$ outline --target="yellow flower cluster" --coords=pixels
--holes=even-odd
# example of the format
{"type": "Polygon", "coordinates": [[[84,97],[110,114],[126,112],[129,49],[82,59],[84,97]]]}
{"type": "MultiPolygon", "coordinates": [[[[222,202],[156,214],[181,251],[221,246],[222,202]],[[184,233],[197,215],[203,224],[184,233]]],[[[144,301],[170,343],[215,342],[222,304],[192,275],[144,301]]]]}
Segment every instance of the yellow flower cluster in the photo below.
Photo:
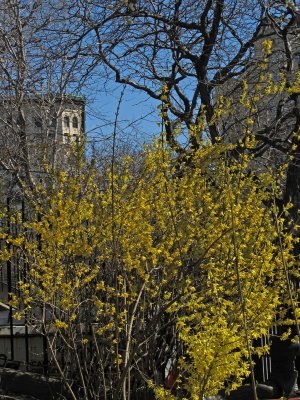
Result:
{"type": "MultiPolygon", "coordinates": [[[[166,345],[166,355],[178,370],[178,393],[182,390],[195,400],[217,393],[231,378],[231,388],[236,387],[249,372],[249,352],[246,345],[249,338],[252,353],[266,351],[253,349],[253,340],[266,333],[275,316],[285,286],[282,257],[274,244],[279,233],[274,227],[273,212],[263,205],[271,200],[274,178],[267,173],[255,179],[248,171],[250,160],[246,157],[233,161],[226,158],[226,146],[203,143],[194,155],[192,169],[182,165],[179,171],[173,153],[156,141],[135,160],[128,157],[116,163],[113,172],[90,171],[72,176],[60,175],[51,190],[40,189],[38,208],[13,245],[22,249],[22,256],[29,268],[25,280],[18,283],[22,294],[20,301],[38,324],[49,324],[52,333],[62,337],[72,351],[86,351],[87,343],[93,343],[100,355],[99,345],[105,347],[105,356],[116,371],[116,376],[128,376],[128,364],[133,363],[140,370],[157,340],[168,340],[163,335],[163,329],[171,329],[172,337],[166,345]],[[178,355],[176,361],[171,355],[171,350],[178,355]],[[33,311],[43,308],[47,312],[39,313],[33,311]]],[[[178,399],[182,395],[168,392],[154,379],[150,383],[158,399],[178,399]]],[[[293,261],[291,254],[293,242],[290,236],[282,235],[282,248],[286,262],[292,269],[293,261]]],[[[12,254],[2,250],[1,259],[6,261],[12,254]]]]}

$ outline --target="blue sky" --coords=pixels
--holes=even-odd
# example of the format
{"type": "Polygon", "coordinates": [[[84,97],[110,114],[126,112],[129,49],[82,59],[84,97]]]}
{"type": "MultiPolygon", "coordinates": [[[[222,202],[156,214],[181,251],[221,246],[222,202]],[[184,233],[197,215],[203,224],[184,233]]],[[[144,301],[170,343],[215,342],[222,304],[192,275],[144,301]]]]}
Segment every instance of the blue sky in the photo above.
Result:
{"type": "MultiPolygon", "coordinates": [[[[160,133],[160,128],[157,124],[160,122],[159,111],[157,108],[158,104],[142,92],[126,87],[120,106],[120,110],[118,118],[118,129],[117,136],[118,140],[130,143],[134,146],[149,142],[153,136],[160,133]]],[[[99,145],[111,142],[116,114],[123,86],[122,86],[111,81],[107,90],[100,87],[89,90],[86,94],[87,99],[86,114],[86,130],[89,141],[97,143],[99,145]]]]}

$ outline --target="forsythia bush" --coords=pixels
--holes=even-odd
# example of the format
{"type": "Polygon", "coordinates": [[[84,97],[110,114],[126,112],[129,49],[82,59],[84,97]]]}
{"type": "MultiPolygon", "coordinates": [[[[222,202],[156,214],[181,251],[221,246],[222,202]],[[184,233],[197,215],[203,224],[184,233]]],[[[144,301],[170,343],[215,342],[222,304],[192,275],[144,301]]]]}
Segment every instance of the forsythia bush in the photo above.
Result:
{"type": "MultiPolygon", "coordinates": [[[[80,171],[69,176],[60,172],[51,188],[40,186],[30,215],[15,237],[10,237],[3,226],[2,238],[11,243],[26,273],[19,285],[22,294],[19,299],[20,316],[26,311],[32,325],[47,337],[51,360],[66,382],[76,381],[76,390],[69,382],[67,387],[74,399],[128,398],[131,391],[145,400],[151,391],[157,399],[201,399],[205,396],[217,394],[220,389],[237,387],[249,373],[249,363],[253,354],[261,354],[265,349],[254,348],[254,340],[267,333],[275,318],[277,310],[285,295],[285,279],[283,261],[293,268],[292,241],[289,236],[282,234],[283,249],[277,251],[278,232],[275,228],[272,204],[272,191],[276,185],[272,176],[266,173],[258,177],[249,172],[249,161],[245,155],[234,162],[226,158],[226,146],[203,144],[193,157],[192,166],[178,165],[170,150],[158,141],[143,151],[138,160],[127,157],[115,164],[113,171],[80,171]],[[170,371],[177,376],[172,388],[166,382],[170,371]]],[[[4,261],[11,257],[11,252],[4,248],[0,256],[4,261]]]]}

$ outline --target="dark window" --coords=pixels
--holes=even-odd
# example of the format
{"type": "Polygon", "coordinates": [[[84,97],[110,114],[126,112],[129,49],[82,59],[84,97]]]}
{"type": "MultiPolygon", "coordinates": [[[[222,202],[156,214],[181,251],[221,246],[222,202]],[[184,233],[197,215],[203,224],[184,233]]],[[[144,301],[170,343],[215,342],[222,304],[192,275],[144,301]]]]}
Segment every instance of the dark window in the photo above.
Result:
{"type": "Polygon", "coordinates": [[[69,128],[70,126],[70,120],[69,116],[65,116],[64,119],[64,126],[65,128],[69,128]]]}
{"type": "Polygon", "coordinates": [[[74,115],[72,122],[73,128],[76,128],[77,130],[78,126],[78,118],[75,116],[74,115]]]}
{"type": "Polygon", "coordinates": [[[50,131],[49,133],[48,131],[48,139],[49,141],[53,141],[55,138],[55,134],[54,133],[50,131]]]}
{"type": "Polygon", "coordinates": [[[16,119],[17,124],[19,127],[23,126],[24,121],[22,115],[18,115],[17,120],[16,119]]]}
{"type": "Polygon", "coordinates": [[[51,116],[50,121],[50,126],[51,128],[55,128],[56,126],[56,117],[55,116],[51,116]]]}
{"type": "Polygon", "coordinates": [[[77,134],[73,134],[73,141],[78,144],[79,142],[79,136],[77,134]]]}
{"type": "Polygon", "coordinates": [[[42,118],[40,117],[34,117],[34,121],[35,127],[40,128],[42,128],[42,118]]]}

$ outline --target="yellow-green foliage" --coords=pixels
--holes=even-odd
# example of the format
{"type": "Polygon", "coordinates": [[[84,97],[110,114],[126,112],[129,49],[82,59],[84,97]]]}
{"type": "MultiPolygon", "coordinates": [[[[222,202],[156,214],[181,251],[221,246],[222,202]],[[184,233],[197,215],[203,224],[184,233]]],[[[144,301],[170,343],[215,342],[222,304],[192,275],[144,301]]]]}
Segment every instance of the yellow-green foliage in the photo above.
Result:
{"type": "MultiPolygon", "coordinates": [[[[25,299],[21,302],[28,311],[43,305],[48,311],[48,316],[36,314],[36,324],[46,323],[52,333],[62,336],[74,353],[93,341],[83,326],[92,327],[100,344],[104,343],[111,362],[116,371],[116,387],[120,379],[127,380],[129,375],[121,373],[129,366],[138,366],[143,378],[155,392],[158,399],[200,399],[204,396],[215,394],[227,383],[228,387],[236,387],[249,372],[249,356],[246,344],[246,330],[250,341],[266,333],[272,323],[285,286],[282,261],[275,244],[277,235],[271,211],[265,205],[271,198],[272,177],[266,173],[255,179],[248,169],[247,158],[228,162],[224,145],[203,144],[194,156],[192,167],[178,166],[170,151],[158,141],[144,150],[139,160],[125,159],[116,165],[113,175],[95,171],[70,177],[62,174],[56,180],[55,188],[48,192],[41,188],[38,194],[40,201],[35,220],[27,222],[19,247],[30,266],[26,280],[19,283],[25,299]],[[143,370],[143,358],[147,358],[147,345],[159,336],[163,317],[167,320],[178,343],[177,352],[170,359],[180,372],[175,392],[171,393],[163,388],[163,382],[149,375],[149,369],[143,370]]],[[[288,240],[288,248],[284,247],[286,262],[292,265],[290,253],[292,242],[288,240]]],[[[8,255],[4,250],[2,257],[6,260],[8,255]]]]}

